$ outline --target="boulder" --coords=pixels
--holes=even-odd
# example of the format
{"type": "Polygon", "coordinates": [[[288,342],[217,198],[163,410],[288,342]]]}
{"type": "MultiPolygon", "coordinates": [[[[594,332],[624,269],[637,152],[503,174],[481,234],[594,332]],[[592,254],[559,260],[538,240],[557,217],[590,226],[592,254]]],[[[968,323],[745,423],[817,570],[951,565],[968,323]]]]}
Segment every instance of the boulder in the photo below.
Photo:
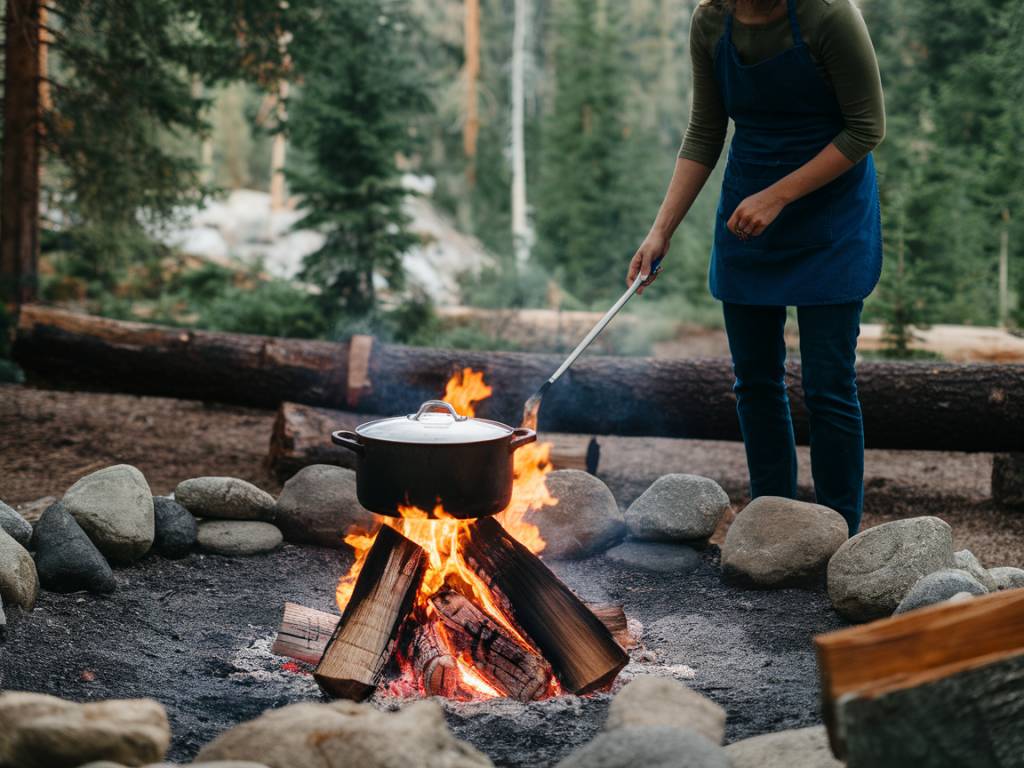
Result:
{"type": "Polygon", "coordinates": [[[173,499],[166,497],[154,497],[155,535],[153,547],[155,551],[167,558],[180,558],[186,556],[196,544],[198,531],[197,522],[191,513],[183,506],[173,499]]]}
{"type": "Polygon", "coordinates": [[[984,595],[989,591],[969,573],[962,569],[947,568],[922,576],[910,589],[895,610],[896,615],[949,600],[960,593],[969,593],[973,595],[984,595]]]}
{"type": "Polygon", "coordinates": [[[63,502],[57,502],[46,511],[35,526],[34,536],[35,560],[41,586],[48,590],[63,593],[85,590],[98,593],[108,593],[114,591],[116,584],[111,568],[100,552],[65,508],[63,502]]]}
{"type": "Polygon", "coordinates": [[[155,531],[152,495],[144,475],[133,466],[121,464],[105,468],[81,478],[65,494],[63,500],[65,507],[97,547],[112,563],[127,563],[136,560],[146,554],[152,546],[155,531]]]}
{"type": "Polygon", "coordinates": [[[273,496],[248,482],[237,478],[227,477],[199,477],[180,482],[174,492],[174,499],[196,517],[230,520],[259,521],[273,521],[275,517],[275,502],[273,496]]]}
{"type": "Polygon", "coordinates": [[[556,768],[730,768],[728,757],[723,749],[696,732],[682,728],[664,726],[650,727],[620,728],[601,733],[592,741],[580,748],[559,763],[556,768]]]}
{"type": "Polygon", "coordinates": [[[721,706],[684,685],[671,679],[648,676],[640,676],[627,683],[612,701],[605,726],[605,731],[613,731],[624,728],[647,727],[665,727],[687,729],[703,736],[715,744],[721,744],[725,731],[726,712],[721,706]]]}
{"type": "Polygon", "coordinates": [[[655,542],[647,542],[627,541],[608,550],[605,555],[610,559],[623,564],[650,571],[664,573],[690,573],[699,566],[701,556],[691,547],[686,545],[655,542]]]}
{"type": "Polygon", "coordinates": [[[38,596],[39,584],[36,566],[28,550],[4,531],[0,529],[0,596],[7,606],[17,606],[27,611],[32,609],[38,596]]]}
{"type": "Polygon", "coordinates": [[[0,530],[4,531],[20,544],[24,547],[28,548],[32,535],[32,524],[27,521],[23,516],[0,500],[0,530]]]}
{"type": "Polygon", "coordinates": [[[0,698],[0,765],[16,765],[20,768],[75,768],[91,761],[108,761],[133,766],[138,766],[162,759],[170,743],[170,729],[164,708],[153,699],[115,700],[83,704],[62,701],[54,697],[24,693],[4,693],[0,698]]]}
{"type": "Polygon", "coordinates": [[[952,533],[949,525],[935,517],[917,517],[885,523],[857,534],[842,545],[829,562],[827,572],[828,593],[834,608],[851,621],[867,621],[891,615],[911,587],[923,576],[953,565],[952,533]]]}
{"type": "Polygon", "coordinates": [[[711,537],[729,505],[729,496],[714,480],[696,475],[682,474],[668,474],[659,478],[639,497],[627,509],[625,517],[630,534],[638,539],[703,542],[711,537]]]}
{"type": "Polygon", "coordinates": [[[727,745],[724,749],[730,760],[732,768],[842,768],[843,764],[832,755],[826,730],[823,725],[765,734],[749,738],[727,745]]]}
{"type": "Polygon", "coordinates": [[[612,493],[600,479],[584,471],[571,469],[553,471],[547,475],[545,482],[549,494],[558,500],[558,504],[529,510],[525,517],[527,522],[537,526],[546,544],[540,555],[547,559],[578,559],[602,552],[621,539],[625,533],[624,517],[612,493]]]}
{"type": "Polygon", "coordinates": [[[302,469],[286,482],[276,505],[276,522],[287,541],[339,548],[343,546],[345,536],[352,533],[374,535],[380,524],[380,518],[362,507],[357,500],[355,472],[350,469],[328,465],[312,465],[302,469]]]}
{"type": "Polygon", "coordinates": [[[1013,567],[995,567],[997,568],[988,569],[997,590],[1024,588],[1024,569],[1013,567]]]}
{"type": "Polygon", "coordinates": [[[997,586],[993,577],[970,550],[963,549],[954,553],[954,567],[968,572],[990,592],[997,590],[997,586]]]}
{"type": "Polygon", "coordinates": [[[487,768],[493,765],[490,760],[470,745],[455,738],[448,730],[440,705],[430,701],[416,701],[395,712],[379,711],[371,705],[345,701],[328,703],[301,703],[266,712],[256,719],[231,728],[200,750],[195,762],[222,760],[248,760],[263,762],[276,768],[391,768],[398,766],[413,768],[487,768]]]}
{"type": "Polygon", "coordinates": [[[227,520],[204,520],[199,525],[197,538],[199,546],[204,550],[211,553],[229,556],[249,556],[273,551],[281,546],[283,539],[280,529],[270,523],[251,521],[227,520]]]}
{"type": "Polygon", "coordinates": [[[779,497],[763,496],[753,500],[738,514],[730,526],[721,549],[721,559],[724,575],[736,582],[763,588],[777,588],[793,586],[813,586],[821,583],[824,579],[829,560],[848,539],[848,524],[838,512],[823,506],[779,497]]]}

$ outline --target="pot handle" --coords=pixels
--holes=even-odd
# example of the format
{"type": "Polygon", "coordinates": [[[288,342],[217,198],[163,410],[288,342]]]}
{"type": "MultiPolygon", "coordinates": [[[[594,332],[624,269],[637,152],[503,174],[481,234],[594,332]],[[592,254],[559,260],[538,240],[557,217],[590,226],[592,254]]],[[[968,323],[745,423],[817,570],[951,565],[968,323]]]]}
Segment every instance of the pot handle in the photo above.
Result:
{"type": "Polygon", "coordinates": [[[513,452],[523,445],[536,441],[537,435],[534,430],[526,428],[515,428],[512,433],[513,437],[510,443],[510,452],[513,452]]]}
{"type": "Polygon", "coordinates": [[[345,430],[332,432],[332,441],[336,444],[346,448],[361,456],[364,455],[365,447],[359,440],[358,434],[354,432],[345,430]]]}
{"type": "Polygon", "coordinates": [[[410,414],[407,418],[418,421],[423,415],[429,412],[445,411],[456,421],[465,421],[468,417],[460,415],[451,404],[441,400],[428,400],[422,404],[416,414],[410,414]]]}

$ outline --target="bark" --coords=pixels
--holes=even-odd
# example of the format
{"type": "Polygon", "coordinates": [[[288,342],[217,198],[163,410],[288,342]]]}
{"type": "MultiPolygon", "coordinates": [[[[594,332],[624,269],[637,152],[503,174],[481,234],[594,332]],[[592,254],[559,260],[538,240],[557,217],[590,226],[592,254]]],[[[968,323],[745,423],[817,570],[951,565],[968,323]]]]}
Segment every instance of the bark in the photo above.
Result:
{"type": "Polygon", "coordinates": [[[460,676],[455,660],[444,647],[435,624],[431,622],[416,627],[412,634],[412,638],[408,654],[412,660],[413,667],[422,683],[425,696],[459,697],[472,698],[471,693],[462,689],[460,676]]]}
{"type": "MultiPolygon", "coordinates": [[[[374,344],[361,387],[351,386],[347,344],[196,331],[101,319],[31,305],[22,309],[14,350],[16,360],[37,380],[75,381],[121,391],[211,400],[273,408],[286,401],[371,414],[414,413],[424,400],[440,397],[451,374],[467,366],[483,371],[495,394],[480,404],[476,415],[517,425],[525,401],[562,361],[557,355],[430,349],[374,344]]],[[[540,430],[551,432],[739,440],[731,366],[727,359],[656,359],[652,358],[585,356],[546,394],[540,413],[540,430]]],[[[868,362],[858,365],[858,382],[864,416],[866,446],[872,448],[1005,452],[1024,451],[1024,365],[868,362]]],[[[786,368],[796,433],[800,443],[808,442],[808,420],[797,361],[786,368]]]]}

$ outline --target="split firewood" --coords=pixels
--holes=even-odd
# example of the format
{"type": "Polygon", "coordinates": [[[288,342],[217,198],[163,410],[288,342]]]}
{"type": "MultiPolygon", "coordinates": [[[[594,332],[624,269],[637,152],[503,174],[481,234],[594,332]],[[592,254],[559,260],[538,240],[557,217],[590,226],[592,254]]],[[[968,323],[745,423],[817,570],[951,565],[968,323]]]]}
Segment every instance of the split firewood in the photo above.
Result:
{"type": "Polygon", "coordinates": [[[446,650],[439,635],[435,622],[427,622],[416,626],[411,634],[412,638],[407,654],[411,658],[414,670],[422,682],[425,696],[442,696],[448,698],[456,698],[460,692],[461,680],[455,658],[446,650]]]}
{"type": "Polygon", "coordinates": [[[524,702],[538,699],[547,692],[551,684],[552,670],[542,657],[516,640],[509,632],[489,617],[463,594],[445,586],[431,598],[431,603],[438,615],[445,635],[456,652],[466,655],[473,660],[474,669],[489,683],[502,694],[524,702]]]}
{"type": "Polygon", "coordinates": [[[274,654],[285,656],[314,665],[319,663],[340,619],[338,615],[320,611],[290,602],[286,602],[282,622],[271,649],[274,654]]]}
{"type": "Polygon", "coordinates": [[[639,646],[639,638],[633,636],[628,627],[628,621],[623,606],[619,604],[586,603],[587,606],[602,623],[607,627],[618,644],[625,650],[631,650],[639,646]]]}

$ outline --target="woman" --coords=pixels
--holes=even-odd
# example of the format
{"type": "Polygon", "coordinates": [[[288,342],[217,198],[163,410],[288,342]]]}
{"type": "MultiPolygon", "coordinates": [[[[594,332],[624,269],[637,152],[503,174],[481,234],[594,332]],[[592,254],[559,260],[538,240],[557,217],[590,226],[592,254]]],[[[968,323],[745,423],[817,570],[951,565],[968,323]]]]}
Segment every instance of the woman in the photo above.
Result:
{"type": "Polygon", "coordinates": [[[693,101],[690,120],[672,180],[653,227],[631,261],[628,280],[651,272],[651,264],[668,253],[671,237],[717,163],[730,117],[735,125],[718,206],[709,278],[711,293],[721,301],[733,362],[738,415],[746,449],[752,496],[796,497],[797,462],[784,376],[786,307],[797,306],[803,388],[810,419],[812,470],[817,501],[842,513],[852,536],[859,528],[863,497],[863,428],[853,365],[863,300],[877,284],[882,260],[880,212],[874,165],[869,152],[884,138],[884,108],[877,63],[864,21],[851,0],[703,0],[692,17],[690,36],[693,78],[693,101]]]}

